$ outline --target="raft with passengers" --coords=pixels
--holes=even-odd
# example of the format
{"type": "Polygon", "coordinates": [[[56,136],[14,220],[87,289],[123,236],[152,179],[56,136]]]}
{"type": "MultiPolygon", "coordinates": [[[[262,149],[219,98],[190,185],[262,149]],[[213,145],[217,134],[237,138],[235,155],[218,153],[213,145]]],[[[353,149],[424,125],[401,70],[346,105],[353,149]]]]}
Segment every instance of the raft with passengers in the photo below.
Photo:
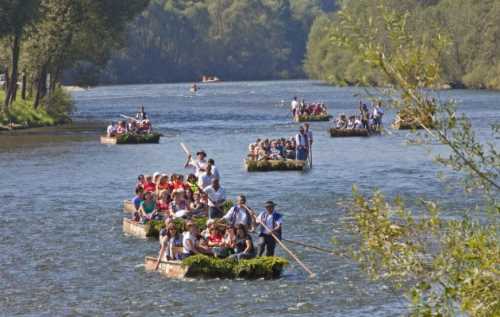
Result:
{"type": "Polygon", "coordinates": [[[139,238],[158,238],[160,243],[160,250],[158,256],[146,256],[144,262],[147,271],[158,271],[162,274],[172,278],[198,277],[217,278],[279,278],[288,260],[274,256],[276,244],[281,244],[282,215],[275,210],[276,205],[271,200],[264,203],[265,210],[259,214],[247,205],[245,196],[239,195],[235,205],[226,197],[225,190],[220,183],[220,175],[213,159],[206,160],[206,152],[198,151],[195,160],[189,154],[185,167],[194,169],[186,178],[180,174],[169,174],[157,172],[152,175],[140,175],[135,186],[135,195],[132,200],[124,202],[124,211],[131,214],[131,218],[124,218],[124,232],[139,238]],[[254,244],[253,233],[257,233],[258,243],[254,244]]]}
{"type": "Polygon", "coordinates": [[[268,139],[257,139],[256,142],[249,145],[249,152],[245,161],[245,167],[248,172],[288,171],[302,171],[311,166],[313,137],[312,133],[309,129],[309,125],[307,123],[300,127],[299,132],[295,137],[288,138],[268,139]]]}
{"type": "Polygon", "coordinates": [[[331,137],[367,137],[380,134],[383,127],[382,121],[384,113],[384,111],[380,102],[373,104],[371,109],[369,109],[368,105],[360,101],[359,108],[359,113],[348,117],[344,113],[335,119],[334,126],[329,130],[331,137]]]}
{"type": "Polygon", "coordinates": [[[107,134],[100,137],[101,144],[158,144],[160,139],[161,134],[153,132],[152,124],[146,113],[144,112],[144,108],[142,105],[135,117],[136,118],[122,115],[126,120],[121,120],[116,123],[110,124],[107,128],[107,134]]]}
{"type": "Polygon", "coordinates": [[[297,97],[294,97],[291,103],[291,112],[294,122],[305,122],[324,121],[328,121],[332,118],[330,114],[329,116],[327,107],[324,103],[320,102],[316,102],[307,104],[303,98],[301,102],[297,101],[297,97]]]}

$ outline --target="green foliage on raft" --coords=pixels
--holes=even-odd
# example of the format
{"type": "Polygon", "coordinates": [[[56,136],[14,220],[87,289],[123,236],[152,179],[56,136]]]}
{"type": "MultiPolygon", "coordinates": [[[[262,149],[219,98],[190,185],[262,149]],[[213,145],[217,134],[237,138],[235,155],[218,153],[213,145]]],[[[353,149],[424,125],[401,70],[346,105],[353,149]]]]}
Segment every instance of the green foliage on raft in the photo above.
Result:
{"type": "Polygon", "coordinates": [[[189,276],[198,276],[214,278],[244,278],[251,279],[264,278],[268,279],[277,278],[281,275],[283,268],[288,264],[288,260],[278,257],[262,257],[246,260],[237,261],[229,259],[221,259],[209,257],[205,255],[197,255],[186,258],[181,262],[185,266],[189,266],[189,276]]]}
{"type": "Polygon", "coordinates": [[[330,115],[300,115],[298,118],[298,122],[313,122],[324,121],[328,121],[330,120],[332,116],[330,115]]]}
{"type": "Polygon", "coordinates": [[[298,171],[303,170],[305,165],[305,161],[289,160],[258,160],[260,161],[252,160],[247,160],[246,163],[248,172],[252,172],[279,171],[298,171]]]}
{"type": "Polygon", "coordinates": [[[130,134],[126,133],[128,134],[124,134],[117,137],[117,143],[120,144],[131,144],[150,143],[158,143],[160,138],[161,134],[157,133],[145,134],[130,134]]]}

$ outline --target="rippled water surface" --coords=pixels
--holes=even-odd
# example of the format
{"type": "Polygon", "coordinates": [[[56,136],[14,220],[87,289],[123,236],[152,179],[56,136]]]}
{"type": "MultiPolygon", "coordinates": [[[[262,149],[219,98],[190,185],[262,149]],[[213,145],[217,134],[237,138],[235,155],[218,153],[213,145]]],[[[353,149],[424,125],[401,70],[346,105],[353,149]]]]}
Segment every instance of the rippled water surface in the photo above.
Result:
{"type": "MultiPolygon", "coordinates": [[[[296,94],[310,100],[326,101],[332,112],[349,112],[356,106],[358,89],[334,88],[309,81],[226,83],[206,85],[195,95],[189,93],[188,84],[102,87],[74,94],[77,105],[76,121],[98,122],[71,129],[45,129],[0,136],[0,196],[3,208],[0,224],[0,315],[54,316],[59,315],[154,316],[158,315],[189,316],[399,316],[405,312],[405,299],[384,285],[370,282],[352,261],[290,246],[319,277],[309,280],[297,265],[291,264],[283,278],[274,281],[208,280],[171,280],[143,271],[143,256],[157,252],[157,242],[139,240],[122,235],[121,222],[122,218],[121,201],[130,197],[136,175],[142,172],[187,172],[182,169],[185,157],[178,143],[183,141],[193,149],[205,149],[216,162],[222,174],[223,185],[233,199],[238,193],[246,193],[251,206],[260,209],[264,200],[273,199],[285,217],[285,237],[328,247],[333,234],[347,241],[349,237],[340,224],[343,213],[336,205],[337,200],[350,197],[352,183],[357,183],[361,189],[380,188],[390,197],[403,193],[410,201],[418,196],[442,199],[451,206],[466,205],[470,199],[457,192],[445,192],[434,176],[439,171],[425,147],[406,145],[407,133],[390,131],[387,135],[365,139],[331,139],[327,133],[328,123],[315,123],[314,169],[306,173],[292,172],[249,174],[242,169],[247,145],[258,137],[292,136],[299,126],[291,122],[287,107],[281,106],[281,100],[288,100],[296,94]],[[165,135],[159,145],[125,146],[106,146],[98,143],[100,128],[121,114],[132,114],[142,102],[157,128],[165,135]]],[[[490,92],[453,91],[442,94],[458,99],[461,111],[468,113],[483,138],[488,135],[487,124],[500,120],[499,94],[490,92]]],[[[443,151],[437,146],[431,146],[433,152],[443,151]]],[[[385,123],[393,116],[388,111],[385,123]]]]}

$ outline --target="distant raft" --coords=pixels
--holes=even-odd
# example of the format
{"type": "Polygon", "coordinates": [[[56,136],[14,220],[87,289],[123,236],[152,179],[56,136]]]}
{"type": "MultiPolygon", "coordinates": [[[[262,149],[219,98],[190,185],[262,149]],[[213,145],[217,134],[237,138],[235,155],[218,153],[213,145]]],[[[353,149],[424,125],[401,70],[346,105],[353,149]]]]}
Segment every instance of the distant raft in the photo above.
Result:
{"type": "Polygon", "coordinates": [[[252,160],[246,159],[245,164],[246,170],[249,172],[258,172],[281,171],[301,171],[305,170],[306,166],[306,161],[298,160],[252,160]]]}
{"type": "Polygon", "coordinates": [[[325,122],[329,121],[332,117],[331,115],[325,114],[323,115],[302,115],[294,117],[294,121],[297,122],[318,122],[323,121],[325,122]]]}
{"type": "MultiPolygon", "coordinates": [[[[213,258],[203,255],[195,255],[187,258],[182,261],[161,261],[158,267],[158,272],[166,277],[179,279],[186,278],[214,278],[233,279],[237,278],[252,279],[257,279],[261,278],[268,279],[275,279],[280,277],[283,271],[284,267],[288,265],[288,261],[280,257],[262,257],[246,260],[235,261],[227,259],[221,259],[213,258]]],[[[154,272],[157,262],[157,257],[145,256],[145,270],[149,272],[154,272]]]]}
{"type": "Polygon", "coordinates": [[[374,135],[378,135],[382,132],[378,131],[370,131],[367,129],[348,129],[336,128],[332,128],[331,127],[330,132],[331,137],[368,137],[374,135]]]}
{"type": "Polygon", "coordinates": [[[101,144],[158,144],[161,136],[161,134],[157,133],[152,133],[150,134],[125,134],[115,137],[101,136],[101,144]]]}

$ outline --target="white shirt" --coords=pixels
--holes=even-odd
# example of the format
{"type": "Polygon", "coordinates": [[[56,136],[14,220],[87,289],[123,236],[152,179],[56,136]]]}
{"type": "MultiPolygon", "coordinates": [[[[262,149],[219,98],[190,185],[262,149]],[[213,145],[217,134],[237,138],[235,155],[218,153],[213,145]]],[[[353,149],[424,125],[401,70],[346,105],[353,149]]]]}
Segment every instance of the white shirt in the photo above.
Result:
{"type": "MultiPolygon", "coordinates": [[[[272,230],[279,225],[282,225],[282,217],[281,217],[274,222],[274,227],[273,224],[273,216],[276,211],[273,211],[273,213],[269,214],[266,210],[259,215],[259,221],[260,223],[264,223],[268,228],[272,230]]],[[[264,227],[264,232],[267,234],[271,233],[266,229],[264,227]]]]}
{"type": "Polygon", "coordinates": [[[195,250],[196,242],[196,237],[195,237],[191,234],[192,233],[188,231],[183,233],[183,253],[186,254],[192,253],[196,253],[196,248],[195,250]],[[190,240],[192,241],[191,245],[188,244],[187,241],[190,240]]]}
{"type": "Polygon", "coordinates": [[[107,134],[110,135],[114,132],[115,132],[115,129],[113,125],[109,125],[107,128],[107,134]]]}
{"type": "Polygon", "coordinates": [[[245,209],[238,206],[233,206],[226,214],[223,218],[224,219],[233,226],[237,225],[242,224],[246,226],[250,223],[248,215],[245,209]]]}
{"type": "Polygon", "coordinates": [[[199,187],[202,188],[202,189],[211,185],[212,181],[215,177],[213,174],[209,175],[206,174],[208,173],[201,173],[198,177],[198,182],[197,182],[199,187]]]}
{"type": "Polygon", "coordinates": [[[214,178],[220,180],[220,174],[218,168],[214,165],[212,165],[211,170],[212,173],[214,178]]]}
{"type": "Polygon", "coordinates": [[[293,100],[291,103],[291,107],[293,111],[294,110],[298,108],[299,104],[297,100],[293,100]]]}
{"type": "Polygon", "coordinates": [[[207,186],[209,187],[204,188],[204,192],[207,194],[209,199],[208,204],[209,207],[219,207],[220,201],[222,201],[226,199],[226,197],[225,190],[221,187],[218,188],[220,189],[216,191],[212,186],[207,186]]]}
{"type": "Polygon", "coordinates": [[[304,146],[304,147],[308,146],[306,139],[307,139],[307,135],[305,132],[303,135],[300,133],[298,133],[295,138],[297,146],[304,146]]]}
{"type": "Polygon", "coordinates": [[[207,161],[203,160],[193,160],[193,159],[189,162],[188,166],[194,168],[196,178],[197,177],[199,177],[201,173],[203,173],[203,171],[201,171],[201,169],[206,170],[208,164],[207,161]]]}

